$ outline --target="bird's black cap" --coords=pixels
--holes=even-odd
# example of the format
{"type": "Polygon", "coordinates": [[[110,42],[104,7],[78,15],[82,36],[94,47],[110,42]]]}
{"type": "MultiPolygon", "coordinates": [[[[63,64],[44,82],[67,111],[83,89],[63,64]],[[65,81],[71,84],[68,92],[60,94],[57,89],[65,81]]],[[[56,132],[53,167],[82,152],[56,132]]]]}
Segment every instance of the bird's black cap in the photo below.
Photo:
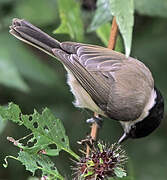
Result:
{"type": "Polygon", "coordinates": [[[160,91],[155,87],[155,89],[157,96],[155,100],[156,101],[155,105],[151,108],[147,117],[146,117],[141,121],[135,124],[135,125],[131,130],[129,133],[129,137],[134,138],[139,138],[144,137],[148,135],[154,131],[159,125],[162,119],[163,119],[164,113],[164,101],[163,96],[162,96],[160,91]]]}

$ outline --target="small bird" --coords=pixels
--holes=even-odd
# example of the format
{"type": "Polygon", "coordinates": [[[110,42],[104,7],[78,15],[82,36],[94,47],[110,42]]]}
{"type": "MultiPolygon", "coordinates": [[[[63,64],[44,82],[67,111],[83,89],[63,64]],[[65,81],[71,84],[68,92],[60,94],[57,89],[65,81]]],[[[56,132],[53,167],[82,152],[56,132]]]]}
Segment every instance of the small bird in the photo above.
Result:
{"type": "Polygon", "coordinates": [[[147,136],[159,126],[164,114],[164,100],[159,90],[154,85],[154,81],[150,70],[140,61],[131,57],[127,58],[124,54],[99,46],[79,43],[75,42],[60,42],[46,34],[38,28],[23,19],[18,19],[14,18],[10,29],[10,33],[20,40],[33,46],[58,59],[64,66],[67,71],[68,77],[67,83],[68,83],[75,98],[75,103],[74,101],[75,107],[86,108],[91,110],[102,116],[107,117],[120,122],[124,130],[123,136],[119,139],[118,144],[129,138],[139,138],[147,136]]]}

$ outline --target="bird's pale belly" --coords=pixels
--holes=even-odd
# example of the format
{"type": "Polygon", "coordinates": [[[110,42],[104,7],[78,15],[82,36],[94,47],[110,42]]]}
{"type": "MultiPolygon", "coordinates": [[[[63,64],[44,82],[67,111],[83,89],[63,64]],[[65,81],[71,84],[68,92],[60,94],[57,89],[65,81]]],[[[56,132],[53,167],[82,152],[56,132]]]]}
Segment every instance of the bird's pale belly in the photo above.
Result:
{"type": "Polygon", "coordinates": [[[75,98],[74,105],[77,107],[82,108],[86,108],[92,110],[92,111],[104,116],[106,116],[102,110],[97,106],[90,96],[85,90],[79,83],[73,75],[72,73],[67,70],[68,72],[68,76],[67,83],[69,84],[71,91],[73,94],[75,98]]]}

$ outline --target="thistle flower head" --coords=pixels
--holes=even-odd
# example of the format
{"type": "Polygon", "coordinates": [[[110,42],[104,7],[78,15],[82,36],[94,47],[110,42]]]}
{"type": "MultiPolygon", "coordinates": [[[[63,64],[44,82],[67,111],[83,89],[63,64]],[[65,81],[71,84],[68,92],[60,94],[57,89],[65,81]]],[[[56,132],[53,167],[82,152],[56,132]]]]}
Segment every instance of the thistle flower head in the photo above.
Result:
{"type": "Polygon", "coordinates": [[[127,161],[127,157],[124,150],[122,150],[121,146],[117,144],[107,145],[102,142],[98,142],[97,145],[92,148],[89,156],[87,157],[82,157],[79,162],[76,162],[76,166],[72,168],[75,172],[75,180],[101,180],[106,179],[110,177],[121,177],[126,176],[126,173],[124,169],[124,166],[127,161]]]}

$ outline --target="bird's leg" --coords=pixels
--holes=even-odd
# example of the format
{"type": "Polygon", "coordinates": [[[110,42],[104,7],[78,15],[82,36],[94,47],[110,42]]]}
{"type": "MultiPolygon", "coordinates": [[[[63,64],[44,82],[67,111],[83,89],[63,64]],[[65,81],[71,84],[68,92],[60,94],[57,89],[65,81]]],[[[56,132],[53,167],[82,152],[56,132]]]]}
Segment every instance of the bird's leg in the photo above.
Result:
{"type": "Polygon", "coordinates": [[[90,124],[96,123],[97,124],[99,128],[101,128],[103,124],[103,119],[98,115],[99,116],[95,116],[86,120],[87,123],[92,123],[90,124]]]}
{"type": "Polygon", "coordinates": [[[91,123],[92,125],[91,131],[90,135],[87,135],[86,138],[80,141],[78,141],[78,144],[85,145],[86,145],[87,149],[87,153],[86,153],[88,157],[90,150],[92,150],[93,149],[96,142],[97,134],[98,134],[98,130],[101,126],[102,128],[103,121],[102,119],[98,114],[94,113],[94,117],[91,118],[85,121],[88,123],[91,123]]]}

